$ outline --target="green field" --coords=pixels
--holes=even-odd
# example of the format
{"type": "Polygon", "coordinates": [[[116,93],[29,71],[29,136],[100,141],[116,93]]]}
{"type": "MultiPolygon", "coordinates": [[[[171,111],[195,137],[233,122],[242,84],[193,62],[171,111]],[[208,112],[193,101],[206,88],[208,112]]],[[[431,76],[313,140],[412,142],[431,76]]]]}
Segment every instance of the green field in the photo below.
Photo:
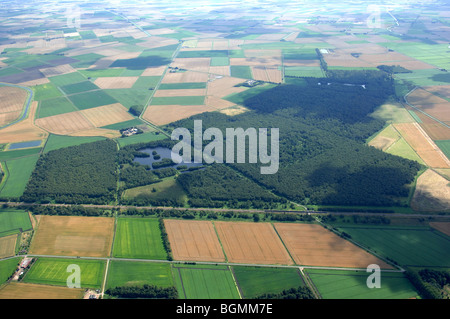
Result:
{"type": "Polygon", "coordinates": [[[99,59],[104,57],[105,56],[93,53],[88,53],[90,54],[86,54],[75,56],[73,56],[73,58],[79,60],[79,62],[72,63],[71,66],[75,68],[87,68],[93,64],[99,59]]]}
{"type": "Polygon", "coordinates": [[[118,101],[103,91],[99,90],[95,91],[77,94],[69,96],[69,98],[76,107],[80,110],[92,108],[117,103],[118,101]]]}
{"type": "Polygon", "coordinates": [[[418,294],[407,278],[402,273],[392,273],[382,272],[380,281],[381,283],[381,288],[368,288],[366,282],[369,275],[371,274],[364,271],[351,271],[306,269],[305,271],[312,280],[323,299],[405,299],[417,297],[418,294]]]}
{"type": "Polygon", "coordinates": [[[177,56],[177,58],[191,58],[212,57],[228,57],[228,50],[199,50],[197,51],[184,51],[180,52],[177,56]]]}
{"type": "Polygon", "coordinates": [[[135,119],[131,120],[113,124],[102,127],[102,128],[116,130],[125,129],[130,127],[137,126],[144,124],[145,123],[138,119],[135,119]]]}
{"type": "Polygon", "coordinates": [[[57,98],[45,100],[40,102],[38,111],[37,118],[42,118],[50,116],[62,114],[77,111],[79,110],[65,97],[59,97],[57,98]]]}
{"type": "Polygon", "coordinates": [[[49,138],[48,138],[44,148],[44,153],[54,150],[66,147],[79,145],[87,143],[95,142],[96,141],[103,140],[106,138],[100,137],[82,137],[66,136],[50,134],[49,138]]]}
{"type": "Polygon", "coordinates": [[[234,282],[231,271],[229,270],[227,266],[221,266],[207,265],[199,267],[185,265],[179,266],[174,265],[173,270],[176,284],[180,298],[193,299],[238,299],[240,298],[238,290],[234,282]]]}
{"type": "Polygon", "coordinates": [[[229,59],[228,57],[212,57],[211,59],[210,66],[228,66],[230,64],[229,59]]]}
{"type": "Polygon", "coordinates": [[[405,139],[401,137],[401,138],[392,145],[386,150],[387,153],[398,156],[408,159],[416,161],[424,165],[426,164],[424,162],[417,154],[405,140],[405,139]]]}
{"type": "Polygon", "coordinates": [[[49,79],[53,85],[61,87],[64,86],[78,83],[86,81],[86,78],[78,72],[74,72],[66,74],[50,77],[49,79]]]}
{"type": "Polygon", "coordinates": [[[123,258],[131,258],[152,259],[163,260],[167,258],[167,254],[164,248],[161,236],[158,219],[140,218],[118,218],[113,250],[113,256],[123,258]]]}
{"type": "Polygon", "coordinates": [[[167,263],[143,262],[132,262],[115,260],[110,263],[107,280],[106,289],[122,286],[132,286],[148,284],[149,285],[155,285],[159,287],[169,287],[174,286],[174,284],[172,276],[171,265],[167,263]]]}
{"type": "Polygon", "coordinates": [[[449,267],[450,265],[450,238],[442,234],[427,228],[406,228],[384,227],[373,227],[337,227],[341,230],[351,235],[352,239],[382,256],[390,258],[402,266],[436,266],[449,267]]]}
{"type": "Polygon", "coordinates": [[[79,72],[87,78],[109,77],[117,77],[121,76],[124,71],[124,69],[96,69],[88,70],[90,69],[86,70],[80,70],[79,72]]]}
{"type": "Polygon", "coordinates": [[[379,119],[383,120],[388,123],[414,123],[414,120],[409,112],[405,108],[400,105],[387,103],[378,107],[370,116],[379,119]]]}
{"type": "Polygon", "coordinates": [[[87,31],[79,31],[79,33],[83,40],[89,39],[93,39],[97,38],[96,34],[93,31],[89,30],[87,31]]]}
{"type": "Polygon", "coordinates": [[[298,269],[290,268],[255,267],[237,266],[233,266],[233,272],[244,298],[251,299],[264,294],[273,293],[279,293],[284,290],[304,286],[304,284],[298,269]]]}
{"type": "Polygon", "coordinates": [[[0,263],[0,286],[7,281],[9,277],[13,274],[17,267],[20,261],[20,258],[16,257],[18,258],[13,258],[5,260],[1,260],[0,263]]]}
{"type": "Polygon", "coordinates": [[[2,165],[6,163],[6,167],[8,171],[8,175],[7,179],[5,183],[0,190],[0,198],[17,198],[22,196],[32,172],[39,157],[39,155],[33,155],[27,157],[16,159],[10,160],[6,162],[2,163],[2,165]]]}
{"type": "Polygon", "coordinates": [[[236,66],[232,65],[234,66],[230,66],[230,75],[233,77],[241,78],[246,79],[251,79],[253,78],[251,68],[248,66],[236,66]]]}
{"type": "Polygon", "coordinates": [[[160,80],[160,77],[158,76],[140,76],[136,82],[134,84],[132,88],[135,89],[143,89],[147,90],[156,86],[160,80]]]}
{"type": "Polygon", "coordinates": [[[157,200],[167,199],[168,200],[180,201],[186,203],[187,201],[187,196],[184,190],[176,181],[173,177],[169,177],[160,182],[149,185],[142,186],[134,188],[128,189],[124,192],[123,197],[127,199],[133,198],[138,199],[142,196],[157,200]]]}
{"type": "Polygon", "coordinates": [[[83,82],[62,86],[61,89],[67,94],[73,94],[80,93],[88,91],[96,90],[100,89],[95,84],[89,81],[85,81],[83,82]]]}
{"type": "Polygon", "coordinates": [[[286,67],[284,68],[285,76],[304,77],[324,77],[324,73],[320,67],[286,67]]]}
{"type": "Polygon", "coordinates": [[[99,260],[72,259],[52,258],[44,258],[40,257],[35,263],[24,277],[23,282],[30,283],[65,286],[67,285],[67,281],[69,277],[73,272],[68,272],[67,270],[70,265],[76,265],[80,267],[80,282],[81,288],[89,288],[100,289],[102,284],[105,270],[106,262],[99,260]]]}
{"type": "Polygon", "coordinates": [[[158,89],[161,90],[184,89],[202,89],[206,88],[207,84],[208,83],[202,82],[192,82],[190,83],[162,83],[159,87],[158,89]]]}
{"type": "Polygon", "coordinates": [[[50,99],[62,96],[61,90],[60,92],[57,87],[50,83],[46,84],[39,85],[33,87],[34,95],[34,100],[39,101],[50,99]]]}
{"type": "Polygon", "coordinates": [[[27,212],[23,210],[7,209],[0,208],[0,236],[4,236],[17,233],[22,229],[22,231],[26,231],[31,229],[32,225],[29,216],[27,212]]]}
{"type": "Polygon", "coordinates": [[[131,136],[130,137],[120,138],[117,139],[118,142],[120,147],[123,147],[127,145],[135,144],[139,143],[143,143],[160,140],[168,138],[166,136],[162,134],[158,134],[155,132],[147,132],[149,133],[145,133],[131,136]]]}
{"type": "Polygon", "coordinates": [[[437,140],[439,141],[435,141],[436,145],[443,151],[446,156],[446,157],[450,159],[450,140],[437,140]]]}
{"type": "Polygon", "coordinates": [[[151,102],[151,105],[202,105],[204,104],[205,96],[184,96],[182,97],[154,97],[151,102]]]}
{"type": "Polygon", "coordinates": [[[33,148],[21,149],[16,150],[2,151],[0,153],[0,161],[6,161],[17,158],[24,157],[37,154],[41,151],[41,147],[37,147],[33,148]]]}
{"type": "Polygon", "coordinates": [[[131,108],[133,106],[137,106],[137,105],[142,107],[146,105],[147,101],[152,93],[153,91],[146,89],[136,89],[130,88],[132,89],[108,89],[103,91],[115,99],[121,104],[127,108],[131,108]]]}
{"type": "Polygon", "coordinates": [[[396,78],[413,82],[415,85],[420,86],[444,85],[450,85],[450,74],[446,72],[441,71],[437,69],[424,69],[422,70],[413,70],[412,73],[400,73],[395,75],[396,78]]]}

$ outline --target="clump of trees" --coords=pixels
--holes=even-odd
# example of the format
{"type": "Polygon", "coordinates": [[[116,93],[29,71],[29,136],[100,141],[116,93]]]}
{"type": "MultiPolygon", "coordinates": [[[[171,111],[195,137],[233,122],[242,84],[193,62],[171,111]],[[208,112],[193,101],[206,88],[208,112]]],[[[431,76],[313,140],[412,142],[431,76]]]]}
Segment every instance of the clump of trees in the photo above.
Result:
{"type": "Polygon", "coordinates": [[[164,221],[161,217],[159,220],[159,226],[161,234],[163,245],[167,253],[167,259],[172,262],[173,258],[172,252],[171,248],[170,243],[167,232],[165,228],[164,221]]]}
{"type": "Polygon", "coordinates": [[[425,268],[420,270],[411,269],[407,269],[406,276],[411,282],[417,290],[421,297],[425,299],[442,299],[449,298],[449,293],[445,289],[446,286],[450,285],[450,272],[446,271],[441,271],[430,269],[425,268]]]}
{"type": "Polygon", "coordinates": [[[148,285],[146,284],[142,286],[122,286],[111,288],[106,290],[106,294],[114,297],[123,298],[137,298],[160,299],[178,299],[178,293],[175,287],[160,287],[153,285],[148,285]]]}
{"type": "Polygon", "coordinates": [[[300,287],[288,289],[283,291],[279,293],[270,293],[261,295],[256,297],[255,299],[315,299],[314,295],[310,289],[308,287],[304,286],[305,287],[300,287]]]}
{"type": "Polygon", "coordinates": [[[60,149],[48,152],[40,157],[32,174],[22,198],[23,202],[39,202],[44,203],[51,202],[77,204],[75,203],[107,204],[114,200],[117,186],[117,150],[116,143],[111,140],[103,140],[97,142],[89,143],[60,149]]]}

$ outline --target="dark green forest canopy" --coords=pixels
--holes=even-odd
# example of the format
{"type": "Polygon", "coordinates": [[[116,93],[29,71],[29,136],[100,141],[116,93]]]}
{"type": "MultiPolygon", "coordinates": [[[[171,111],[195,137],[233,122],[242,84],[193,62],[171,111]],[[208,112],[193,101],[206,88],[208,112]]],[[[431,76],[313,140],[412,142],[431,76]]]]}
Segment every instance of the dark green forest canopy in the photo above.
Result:
{"type": "Polygon", "coordinates": [[[22,200],[29,202],[43,201],[44,202],[53,201],[65,203],[92,203],[101,204],[108,203],[114,199],[115,193],[117,186],[117,147],[115,142],[111,140],[104,140],[60,149],[49,152],[40,157],[22,198],[22,200]]]}
{"type": "MultiPolygon", "coordinates": [[[[385,123],[368,116],[393,93],[391,78],[382,71],[362,72],[348,72],[334,73],[333,78],[321,79],[308,79],[307,86],[282,85],[262,93],[245,101],[244,105],[254,110],[237,116],[231,117],[218,113],[206,113],[175,123],[170,127],[185,127],[193,131],[193,119],[201,119],[203,128],[216,127],[225,132],[225,128],[279,128],[280,140],[280,166],[277,174],[267,175],[260,174],[260,165],[250,164],[229,164],[249,179],[279,195],[304,204],[341,205],[386,206],[400,205],[409,193],[409,189],[406,185],[412,182],[420,168],[418,163],[387,154],[364,144],[367,138],[381,129],[385,123]],[[334,83],[326,86],[317,86],[318,81],[334,83]],[[359,84],[353,86],[343,84],[359,84]],[[365,89],[358,85],[366,85],[365,89]]],[[[195,174],[187,173],[182,179],[199,179],[198,174],[211,174],[205,170],[195,174]]],[[[207,194],[209,188],[216,188],[215,184],[212,180],[209,185],[204,183],[203,188],[207,194]]],[[[196,185],[192,183],[184,181],[184,185],[196,185]]]]}

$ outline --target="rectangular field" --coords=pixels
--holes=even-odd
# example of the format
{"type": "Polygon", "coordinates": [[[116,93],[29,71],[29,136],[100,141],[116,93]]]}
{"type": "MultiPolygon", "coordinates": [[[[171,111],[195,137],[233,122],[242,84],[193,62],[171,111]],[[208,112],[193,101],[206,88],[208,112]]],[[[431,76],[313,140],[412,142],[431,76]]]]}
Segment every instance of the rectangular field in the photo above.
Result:
{"type": "Polygon", "coordinates": [[[221,266],[207,265],[199,267],[177,266],[173,265],[173,269],[174,275],[180,298],[193,299],[240,299],[239,293],[234,281],[232,274],[227,266],[221,266]]]}
{"type": "Polygon", "coordinates": [[[20,231],[24,231],[31,230],[32,226],[29,215],[25,210],[4,209],[0,208],[0,237],[6,234],[10,234],[17,233],[20,231]]]}
{"type": "Polygon", "coordinates": [[[225,261],[225,257],[211,221],[200,221],[172,220],[166,219],[164,222],[169,239],[174,260],[197,261],[216,261],[221,262],[225,261]]]}
{"type": "Polygon", "coordinates": [[[371,264],[377,264],[382,268],[393,268],[391,266],[348,241],[327,230],[320,225],[306,224],[298,224],[276,223],[274,225],[284,243],[297,264],[301,265],[316,266],[365,268],[371,264]]]}
{"type": "Polygon", "coordinates": [[[167,254],[163,245],[158,219],[128,218],[119,218],[117,222],[116,236],[114,241],[113,256],[121,258],[162,259],[167,259],[167,254]]]}
{"type": "Polygon", "coordinates": [[[312,280],[323,299],[408,299],[417,297],[418,293],[406,277],[401,273],[393,273],[381,272],[381,288],[368,288],[366,283],[367,279],[370,274],[364,271],[321,270],[313,269],[305,269],[305,271],[312,280]]]}
{"type": "Polygon", "coordinates": [[[0,286],[5,282],[7,281],[10,276],[14,273],[21,259],[22,258],[17,257],[16,258],[12,258],[0,261],[0,286]]]}
{"type": "Polygon", "coordinates": [[[15,235],[8,235],[10,236],[0,237],[0,258],[10,257],[15,255],[15,250],[17,238],[19,236],[15,235]]]}
{"type": "Polygon", "coordinates": [[[450,267],[450,256],[447,251],[450,251],[450,241],[449,237],[426,228],[416,228],[412,229],[404,228],[387,227],[383,228],[379,227],[338,227],[342,230],[351,235],[353,240],[376,251],[382,256],[391,258],[401,265],[408,266],[439,266],[450,267]]]}
{"type": "Polygon", "coordinates": [[[0,197],[7,198],[16,198],[21,197],[23,193],[34,168],[39,157],[39,154],[26,157],[15,159],[9,160],[1,165],[4,165],[6,162],[6,167],[8,171],[8,176],[6,182],[0,190],[0,197]]]}
{"type": "Polygon", "coordinates": [[[424,161],[428,166],[435,168],[449,168],[450,166],[446,157],[441,153],[439,149],[429,137],[423,131],[418,124],[414,123],[401,123],[397,124],[394,124],[395,128],[399,131],[408,143],[417,153],[424,161]]]}
{"type": "Polygon", "coordinates": [[[148,284],[149,285],[155,285],[159,287],[169,287],[174,286],[174,283],[172,274],[171,265],[167,263],[143,262],[134,262],[114,260],[110,263],[107,280],[106,289],[122,286],[132,286],[148,284]]]}
{"type": "Polygon", "coordinates": [[[90,257],[104,257],[109,256],[114,232],[114,219],[106,217],[90,217],[68,216],[42,216],[30,247],[30,253],[41,255],[81,256],[90,257]]]}
{"type": "Polygon", "coordinates": [[[9,283],[9,284],[0,289],[0,299],[79,299],[83,298],[84,293],[84,289],[71,288],[54,286],[50,286],[37,284],[17,283],[9,283]]]}
{"type": "Polygon", "coordinates": [[[40,257],[33,265],[24,277],[23,282],[28,283],[41,284],[45,285],[66,286],[68,278],[74,270],[68,271],[70,265],[80,268],[80,282],[81,288],[87,288],[100,289],[102,284],[106,263],[105,261],[97,260],[70,259],[54,258],[44,258],[40,257]]]}
{"type": "Polygon", "coordinates": [[[93,125],[97,127],[101,127],[122,122],[133,120],[135,118],[128,112],[127,108],[126,108],[119,103],[114,103],[116,104],[107,105],[88,109],[80,111],[84,117],[88,119],[93,125]]]}
{"type": "Polygon", "coordinates": [[[266,294],[272,293],[276,294],[288,289],[293,288],[303,287],[304,285],[300,272],[297,268],[285,268],[263,267],[233,266],[232,270],[243,298],[250,299],[266,294]]]}
{"type": "Polygon", "coordinates": [[[274,229],[270,223],[233,222],[215,222],[214,224],[226,255],[229,262],[236,263],[271,264],[293,264],[292,260],[277,235],[274,229]]]}

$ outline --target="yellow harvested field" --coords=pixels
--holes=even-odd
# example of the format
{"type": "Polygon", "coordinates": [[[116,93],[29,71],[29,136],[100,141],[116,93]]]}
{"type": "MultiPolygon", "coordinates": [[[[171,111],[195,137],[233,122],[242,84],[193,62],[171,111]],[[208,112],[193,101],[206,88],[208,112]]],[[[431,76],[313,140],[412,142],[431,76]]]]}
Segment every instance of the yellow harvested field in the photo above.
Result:
{"type": "Polygon", "coordinates": [[[20,111],[24,108],[24,105],[28,96],[28,94],[26,90],[15,87],[4,86],[0,86],[0,114],[5,113],[11,112],[20,111]]]}
{"type": "Polygon", "coordinates": [[[122,122],[134,119],[134,118],[128,111],[124,106],[119,103],[108,105],[87,109],[80,111],[84,117],[88,119],[94,126],[98,127],[102,127],[108,125],[122,122]]]}
{"type": "Polygon", "coordinates": [[[19,85],[27,87],[31,87],[33,86],[45,84],[50,83],[50,80],[47,78],[39,78],[41,79],[37,79],[24,82],[19,83],[19,85]]]}
{"type": "Polygon", "coordinates": [[[82,299],[84,294],[85,289],[79,288],[72,288],[55,286],[35,284],[23,283],[11,282],[0,289],[0,299],[82,299]]]}
{"type": "Polygon", "coordinates": [[[193,71],[188,71],[184,72],[172,72],[174,73],[167,72],[164,77],[162,81],[162,83],[179,83],[200,82],[207,82],[209,77],[208,73],[199,72],[193,71]]]}
{"type": "Polygon", "coordinates": [[[236,105],[229,108],[223,109],[219,111],[221,113],[230,116],[235,116],[244,113],[248,111],[248,109],[242,106],[236,105]]]}
{"type": "Polygon", "coordinates": [[[445,85],[439,86],[430,86],[423,88],[428,91],[439,95],[448,98],[450,98],[450,85],[445,85]]]}
{"type": "Polygon", "coordinates": [[[112,244],[114,231],[114,218],[104,217],[57,216],[50,216],[46,215],[41,217],[40,221],[30,247],[30,254],[47,255],[76,256],[93,257],[105,257],[109,256],[112,244]]]}
{"type": "Polygon", "coordinates": [[[64,64],[66,65],[61,65],[59,66],[41,69],[40,70],[46,77],[50,77],[60,75],[71,73],[72,73],[76,71],[73,67],[68,64],[64,64]]]}
{"type": "Polygon", "coordinates": [[[163,75],[165,70],[166,70],[166,66],[160,66],[158,67],[150,67],[144,70],[144,72],[140,75],[143,76],[159,76],[163,75]]]}
{"type": "Polygon", "coordinates": [[[21,111],[15,111],[17,112],[0,113],[0,126],[2,126],[12,122],[17,119],[18,119],[21,113],[21,111]]]}
{"type": "Polygon", "coordinates": [[[79,111],[72,112],[43,118],[41,118],[36,120],[36,125],[51,133],[62,135],[67,135],[76,132],[86,130],[93,129],[94,125],[79,111]]]}
{"type": "Polygon", "coordinates": [[[215,109],[219,109],[219,110],[231,107],[235,105],[235,104],[229,101],[221,99],[215,96],[206,96],[205,99],[205,103],[206,105],[215,109]]]}
{"type": "Polygon", "coordinates": [[[258,66],[256,67],[252,66],[251,69],[253,77],[253,79],[260,81],[262,81],[269,82],[269,77],[264,66],[258,66]]]}
{"type": "Polygon", "coordinates": [[[109,138],[117,138],[121,136],[120,132],[116,130],[105,129],[101,128],[93,128],[95,129],[90,129],[76,132],[68,134],[70,136],[80,136],[78,137],[85,136],[99,136],[109,138]]]}
{"type": "Polygon", "coordinates": [[[214,74],[226,76],[230,76],[230,67],[228,66],[210,66],[209,71],[210,74],[214,74]]]}
{"type": "Polygon", "coordinates": [[[40,140],[45,139],[48,135],[48,133],[34,125],[33,119],[34,119],[38,105],[37,101],[31,102],[31,104],[28,116],[27,118],[15,124],[0,130],[0,143],[13,143],[27,141],[40,140]]]}
{"type": "Polygon", "coordinates": [[[414,194],[411,202],[411,206],[414,210],[421,211],[433,211],[437,212],[442,211],[450,211],[450,190],[449,181],[432,170],[428,169],[418,178],[414,194]]]}
{"type": "Polygon", "coordinates": [[[203,72],[208,72],[210,64],[210,58],[177,58],[171,63],[171,67],[176,68],[189,70],[203,72]]]}
{"type": "Polygon", "coordinates": [[[282,53],[281,50],[277,49],[259,50],[252,50],[248,49],[250,50],[244,50],[244,54],[246,58],[280,58],[282,53]]]}
{"type": "Polygon", "coordinates": [[[407,97],[408,102],[414,105],[433,104],[438,104],[445,103],[448,101],[435,95],[423,89],[417,89],[410,93],[407,97]]]}
{"type": "Polygon", "coordinates": [[[225,258],[219,241],[214,229],[213,223],[210,221],[171,220],[166,219],[164,223],[169,239],[174,258],[175,260],[190,261],[211,261],[224,262],[225,258]]]}
{"type": "Polygon", "coordinates": [[[105,77],[97,78],[94,82],[96,85],[102,89],[114,89],[131,88],[138,79],[140,77],[134,76],[136,77],[105,77]]]}
{"type": "Polygon", "coordinates": [[[213,41],[209,40],[202,40],[200,39],[197,43],[197,50],[199,50],[212,49],[213,45],[213,41]]]}
{"type": "Polygon", "coordinates": [[[12,235],[3,237],[0,237],[0,258],[10,257],[15,255],[15,251],[16,243],[18,235],[16,234],[12,235]]]}
{"type": "Polygon", "coordinates": [[[276,68],[267,68],[266,66],[266,72],[268,76],[269,80],[269,82],[276,83],[282,83],[282,72],[276,68]]]}
{"type": "Polygon", "coordinates": [[[320,63],[319,60],[284,60],[283,63],[284,66],[290,66],[309,67],[320,67],[320,63]]]}
{"type": "Polygon", "coordinates": [[[221,77],[223,78],[216,79],[208,83],[207,91],[207,95],[215,96],[221,98],[234,93],[238,93],[246,90],[248,88],[242,87],[234,87],[236,84],[243,83],[242,79],[230,77],[221,77]]]}
{"type": "Polygon", "coordinates": [[[206,93],[206,89],[170,89],[168,90],[159,90],[155,92],[154,97],[173,97],[192,96],[204,96],[206,93]]]}
{"type": "Polygon", "coordinates": [[[445,234],[448,236],[450,236],[450,222],[431,222],[428,224],[432,227],[445,234]]]}
{"type": "Polygon", "coordinates": [[[435,168],[450,168],[450,162],[442,152],[436,145],[428,136],[422,128],[416,123],[397,123],[399,124],[394,124],[394,126],[408,143],[424,161],[428,166],[435,168]]]}
{"type": "Polygon", "coordinates": [[[149,105],[143,115],[144,119],[156,125],[163,125],[187,118],[194,115],[206,112],[216,111],[214,109],[205,105],[149,105]]]}
{"type": "Polygon", "coordinates": [[[353,67],[376,67],[376,65],[372,63],[353,57],[350,53],[346,53],[338,54],[334,53],[336,54],[324,54],[324,58],[328,66],[332,66],[353,67]]]}
{"type": "Polygon", "coordinates": [[[282,65],[281,60],[281,58],[263,58],[253,57],[251,58],[230,58],[230,65],[237,66],[280,66],[282,65]]]}
{"type": "Polygon", "coordinates": [[[350,242],[338,236],[330,231],[319,225],[311,224],[299,224],[275,223],[274,225],[277,231],[296,263],[300,265],[315,266],[367,268],[371,264],[376,264],[385,269],[392,269],[393,267],[350,242]]]}
{"type": "Polygon", "coordinates": [[[383,136],[379,135],[378,135],[367,144],[381,150],[385,151],[392,145],[396,142],[396,139],[383,136]]]}
{"type": "Polygon", "coordinates": [[[214,223],[228,261],[234,263],[270,264],[278,264],[291,265],[293,262],[274,229],[270,223],[234,222],[219,222],[214,223]]]}
{"type": "Polygon", "coordinates": [[[155,36],[151,36],[153,37],[142,38],[143,42],[139,42],[139,46],[144,47],[149,49],[162,47],[175,44],[178,44],[178,40],[174,39],[167,38],[155,36]]]}

